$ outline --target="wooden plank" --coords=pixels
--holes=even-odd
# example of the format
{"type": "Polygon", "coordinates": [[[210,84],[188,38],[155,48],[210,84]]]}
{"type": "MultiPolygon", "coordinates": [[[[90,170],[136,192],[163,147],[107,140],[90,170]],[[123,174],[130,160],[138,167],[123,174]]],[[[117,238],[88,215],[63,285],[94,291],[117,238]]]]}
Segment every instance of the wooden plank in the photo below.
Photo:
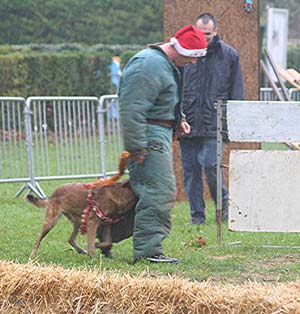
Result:
{"type": "Polygon", "coordinates": [[[278,100],[284,101],[283,97],[279,90],[279,89],[273,80],[270,74],[266,65],[263,60],[260,60],[261,67],[267,79],[275,94],[278,100]]]}
{"type": "Polygon", "coordinates": [[[278,70],[277,66],[274,61],[273,58],[267,49],[266,48],[265,53],[270,63],[275,75],[282,90],[284,96],[286,101],[291,101],[290,95],[289,94],[284,83],[281,78],[278,72],[278,70]]]}
{"type": "Polygon", "coordinates": [[[296,143],[284,143],[293,150],[300,150],[300,142],[296,143]]]}
{"type": "Polygon", "coordinates": [[[300,73],[296,70],[292,68],[288,69],[287,68],[287,72],[292,75],[294,79],[296,82],[300,82],[300,73]]]}
{"type": "Polygon", "coordinates": [[[278,68],[279,73],[285,80],[295,82],[295,79],[291,73],[290,73],[286,70],[282,68],[278,68]]]}
{"type": "Polygon", "coordinates": [[[291,74],[284,69],[283,68],[279,68],[278,71],[279,74],[289,83],[296,88],[300,90],[300,85],[295,82],[295,79],[292,74],[291,74]]]}
{"type": "Polygon", "coordinates": [[[230,141],[245,142],[300,142],[300,102],[283,102],[275,101],[271,102],[265,101],[229,101],[227,104],[227,116],[228,136],[230,141]]]}
{"type": "Polygon", "coordinates": [[[240,151],[231,151],[230,157],[229,184],[229,193],[230,197],[229,206],[229,229],[233,231],[249,231],[300,232],[300,217],[299,213],[300,195],[298,192],[300,189],[300,154],[296,151],[240,151]]]}

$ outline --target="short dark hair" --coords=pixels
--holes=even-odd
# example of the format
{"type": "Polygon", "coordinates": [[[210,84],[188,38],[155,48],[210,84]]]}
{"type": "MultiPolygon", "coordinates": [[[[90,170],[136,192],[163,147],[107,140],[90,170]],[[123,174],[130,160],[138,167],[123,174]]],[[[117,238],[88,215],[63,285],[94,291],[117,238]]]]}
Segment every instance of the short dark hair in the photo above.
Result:
{"type": "Polygon", "coordinates": [[[196,17],[195,22],[199,21],[197,20],[202,20],[203,24],[207,24],[210,21],[212,21],[214,25],[214,29],[217,25],[217,22],[215,17],[211,14],[209,12],[205,12],[196,17]]]}

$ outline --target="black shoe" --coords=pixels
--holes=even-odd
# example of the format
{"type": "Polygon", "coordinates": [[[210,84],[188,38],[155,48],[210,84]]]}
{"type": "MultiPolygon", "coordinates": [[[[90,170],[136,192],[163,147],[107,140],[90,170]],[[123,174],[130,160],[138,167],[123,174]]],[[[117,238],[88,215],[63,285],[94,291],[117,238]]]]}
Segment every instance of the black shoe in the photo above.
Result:
{"type": "Polygon", "coordinates": [[[166,256],[162,254],[157,254],[159,255],[156,255],[149,257],[144,258],[148,261],[155,263],[178,263],[178,260],[176,258],[166,257],[166,256]]]}

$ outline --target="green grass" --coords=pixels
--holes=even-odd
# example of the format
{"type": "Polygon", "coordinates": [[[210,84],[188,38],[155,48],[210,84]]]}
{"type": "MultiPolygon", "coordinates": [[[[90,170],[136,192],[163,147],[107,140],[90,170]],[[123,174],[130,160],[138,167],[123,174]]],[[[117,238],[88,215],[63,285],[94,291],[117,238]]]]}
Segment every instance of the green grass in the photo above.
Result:
{"type": "Polygon", "coordinates": [[[261,146],[262,146],[262,150],[287,150],[290,148],[284,143],[262,143],[261,146]]]}
{"type": "MultiPolygon", "coordinates": [[[[208,280],[215,283],[230,283],[239,284],[247,281],[268,282],[286,282],[298,280],[300,269],[300,249],[284,248],[267,248],[263,246],[300,246],[300,235],[296,233],[264,233],[232,232],[228,231],[226,223],[222,224],[222,245],[217,245],[215,216],[213,204],[210,200],[207,204],[207,220],[204,225],[196,226],[189,224],[189,210],[187,202],[178,202],[172,213],[173,226],[170,236],[163,242],[166,255],[177,257],[181,261],[176,265],[157,265],[143,261],[132,265],[132,239],[127,239],[113,246],[114,259],[105,259],[98,250],[93,259],[79,254],[73,250],[67,241],[72,229],[71,225],[65,218],[61,218],[56,226],[46,237],[40,247],[35,261],[41,265],[55,264],[65,268],[88,269],[96,269],[105,272],[115,271],[119,273],[136,275],[145,273],[153,276],[168,275],[176,275],[183,278],[201,281],[208,280]],[[208,245],[204,248],[197,247],[195,240],[201,236],[205,237],[208,245]]],[[[18,184],[1,184],[0,189],[0,200],[2,205],[0,212],[0,259],[26,263],[34,243],[41,229],[44,218],[44,210],[33,207],[24,200],[24,194],[18,198],[14,198],[15,192],[19,188],[18,184]]],[[[58,185],[62,184],[62,181],[41,182],[43,188],[48,196],[58,185]]],[[[78,235],[78,242],[86,248],[86,236],[78,235]]]]}

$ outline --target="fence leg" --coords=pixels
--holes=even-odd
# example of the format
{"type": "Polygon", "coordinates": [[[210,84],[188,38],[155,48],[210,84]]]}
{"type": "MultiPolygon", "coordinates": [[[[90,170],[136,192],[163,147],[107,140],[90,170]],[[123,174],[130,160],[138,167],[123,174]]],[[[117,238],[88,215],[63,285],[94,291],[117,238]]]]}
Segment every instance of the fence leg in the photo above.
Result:
{"type": "Polygon", "coordinates": [[[19,197],[23,192],[26,188],[27,187],[25,183],[17,192],[15,196],[15,197],[19,197]]]}
{"type": "Polygon", "coordinates": [[[35,180],[34,178],[33,161],[33,154],[32,149],[33,145],[32,141],[31,124],[31,115],[32,113],[30,109],[30,101],[31,100],[27,99],[26,104],[24,111],[24,115],[26,132],[26,138],[27,156],[28,172],[28,176],[30,180],[30,182],[26,182],[19,190],[16,194],[16,197],[20,196],[25,189],[27,189],[31,191],[41,198],[46,198],[45,194],[39,185],[35,180]]]}
{"type": "Polygon", "coordinates": [[[101,96],[99,100],[99,103],[97,112],[99,124],[99,132],[100,144],[101,164],[101,171],[103,174],[103,178],[106,178],[106,162],[105,145],[104,136],[105,132],[104,123],[104,111],[105,113],[104,106],[105,96],[101,96]]]}
{"type": "Polygon", "coordinates": [[[38,197],[43,198],[47,198],[47,197],[40,186],[37,182],[32,183],[30,182],[26,182],[17,192],[15,196],[15,197],[19,197],[23,192],[23,191],[27,189],[28,190],[27,194],[31,191],[37,195],[38,197]]]}

